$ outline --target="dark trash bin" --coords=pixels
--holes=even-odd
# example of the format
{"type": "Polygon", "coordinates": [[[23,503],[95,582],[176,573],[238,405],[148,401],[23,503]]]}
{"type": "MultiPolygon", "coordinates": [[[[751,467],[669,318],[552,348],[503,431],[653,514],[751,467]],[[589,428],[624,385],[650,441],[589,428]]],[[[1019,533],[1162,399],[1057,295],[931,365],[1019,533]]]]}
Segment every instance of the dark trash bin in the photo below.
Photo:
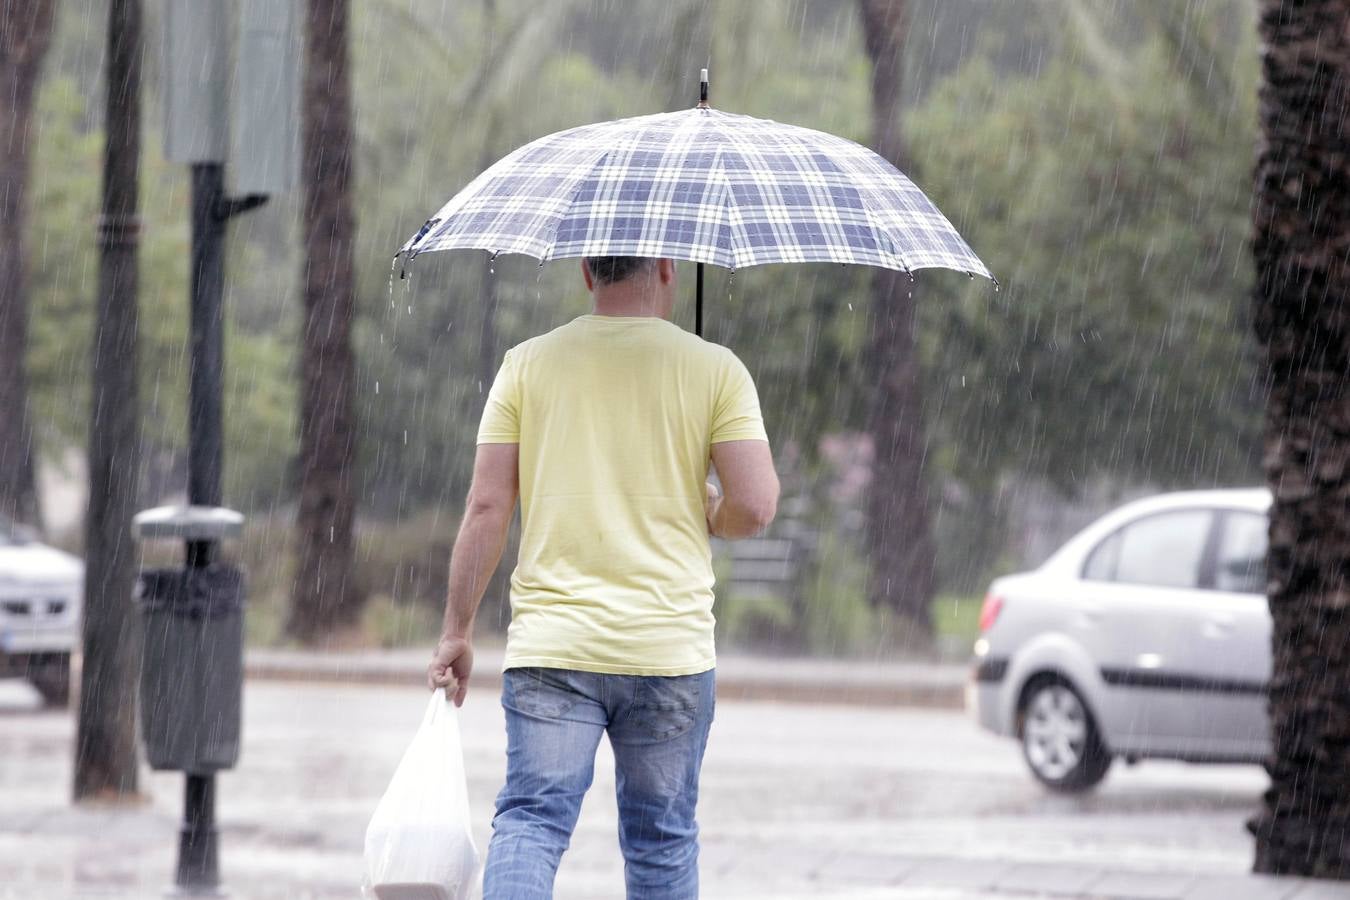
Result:
{"type": "Polygon", "coordinates": [[[153,769],[205,774],[233,767],[239,756],[241,728],[243,616],[245,585],[243,572],[233,565],[214,564],[201,568],[146,569],[140,573],[136,596],[143,615],[144,643],[140,690],[141,728],[149,762],[153,769]]]}

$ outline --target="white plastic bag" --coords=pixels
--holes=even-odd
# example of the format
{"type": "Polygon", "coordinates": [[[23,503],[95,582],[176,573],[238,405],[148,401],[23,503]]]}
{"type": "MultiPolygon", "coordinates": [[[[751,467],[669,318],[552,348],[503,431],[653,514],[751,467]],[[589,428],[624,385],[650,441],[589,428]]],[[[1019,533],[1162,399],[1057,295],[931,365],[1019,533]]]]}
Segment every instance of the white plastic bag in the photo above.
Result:
{"type": "Polygon", "coordinates": [[[478,874],[479,856],[471,835],[466,781],[456,708],[440,689],[432,697],[420,728],[401,761],[368,826],[365,840],[366,896],[386,900],[464,900],[471,894],[478,874]]]}

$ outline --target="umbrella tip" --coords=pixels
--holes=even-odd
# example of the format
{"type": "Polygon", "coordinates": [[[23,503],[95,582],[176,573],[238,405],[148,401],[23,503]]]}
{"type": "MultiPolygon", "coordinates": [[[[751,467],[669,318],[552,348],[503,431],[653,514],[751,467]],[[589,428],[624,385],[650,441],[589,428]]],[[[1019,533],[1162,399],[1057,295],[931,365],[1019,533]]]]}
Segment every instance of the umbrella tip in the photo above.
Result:
{"type": "Polygon", "coordinates": [[[698,108],[708,108],[708,89],[709,85],[708,70],[706,67],[700,70],[700,96],[698,108]]]}

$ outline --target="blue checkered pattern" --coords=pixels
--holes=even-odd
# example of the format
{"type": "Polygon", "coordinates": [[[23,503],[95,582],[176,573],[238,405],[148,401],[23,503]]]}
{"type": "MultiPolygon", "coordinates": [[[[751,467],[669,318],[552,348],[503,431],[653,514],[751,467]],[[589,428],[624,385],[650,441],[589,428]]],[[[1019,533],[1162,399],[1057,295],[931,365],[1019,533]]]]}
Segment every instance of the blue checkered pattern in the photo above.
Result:
{"type": "Polygon", "coordinates": [[[818,131],[707,109],[695,109],[580,126],[538,139],[505,156],[458,193],[399,251],[409,259],[423,252],[459,248],[526,254],[541,259],[622,255],[673,258],[736,268],[769,263],[829,262],[865,264],[906,271],[938,266],[992,278],[989,271],[936,207],[908,178],[872,151],[850,141],[818,131]]]}

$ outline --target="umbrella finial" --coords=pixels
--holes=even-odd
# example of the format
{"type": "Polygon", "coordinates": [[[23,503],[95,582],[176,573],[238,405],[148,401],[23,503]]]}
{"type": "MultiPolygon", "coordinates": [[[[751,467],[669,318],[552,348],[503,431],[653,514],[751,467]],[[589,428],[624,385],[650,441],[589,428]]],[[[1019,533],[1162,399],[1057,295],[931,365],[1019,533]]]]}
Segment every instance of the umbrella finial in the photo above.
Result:
{"type": "Polygon", "coordinates": [[[704,109],[709,108],[708,97],[709,87],[708,68],[702,68],[700,74],[700,99],[697,108],[704,109]]]}

